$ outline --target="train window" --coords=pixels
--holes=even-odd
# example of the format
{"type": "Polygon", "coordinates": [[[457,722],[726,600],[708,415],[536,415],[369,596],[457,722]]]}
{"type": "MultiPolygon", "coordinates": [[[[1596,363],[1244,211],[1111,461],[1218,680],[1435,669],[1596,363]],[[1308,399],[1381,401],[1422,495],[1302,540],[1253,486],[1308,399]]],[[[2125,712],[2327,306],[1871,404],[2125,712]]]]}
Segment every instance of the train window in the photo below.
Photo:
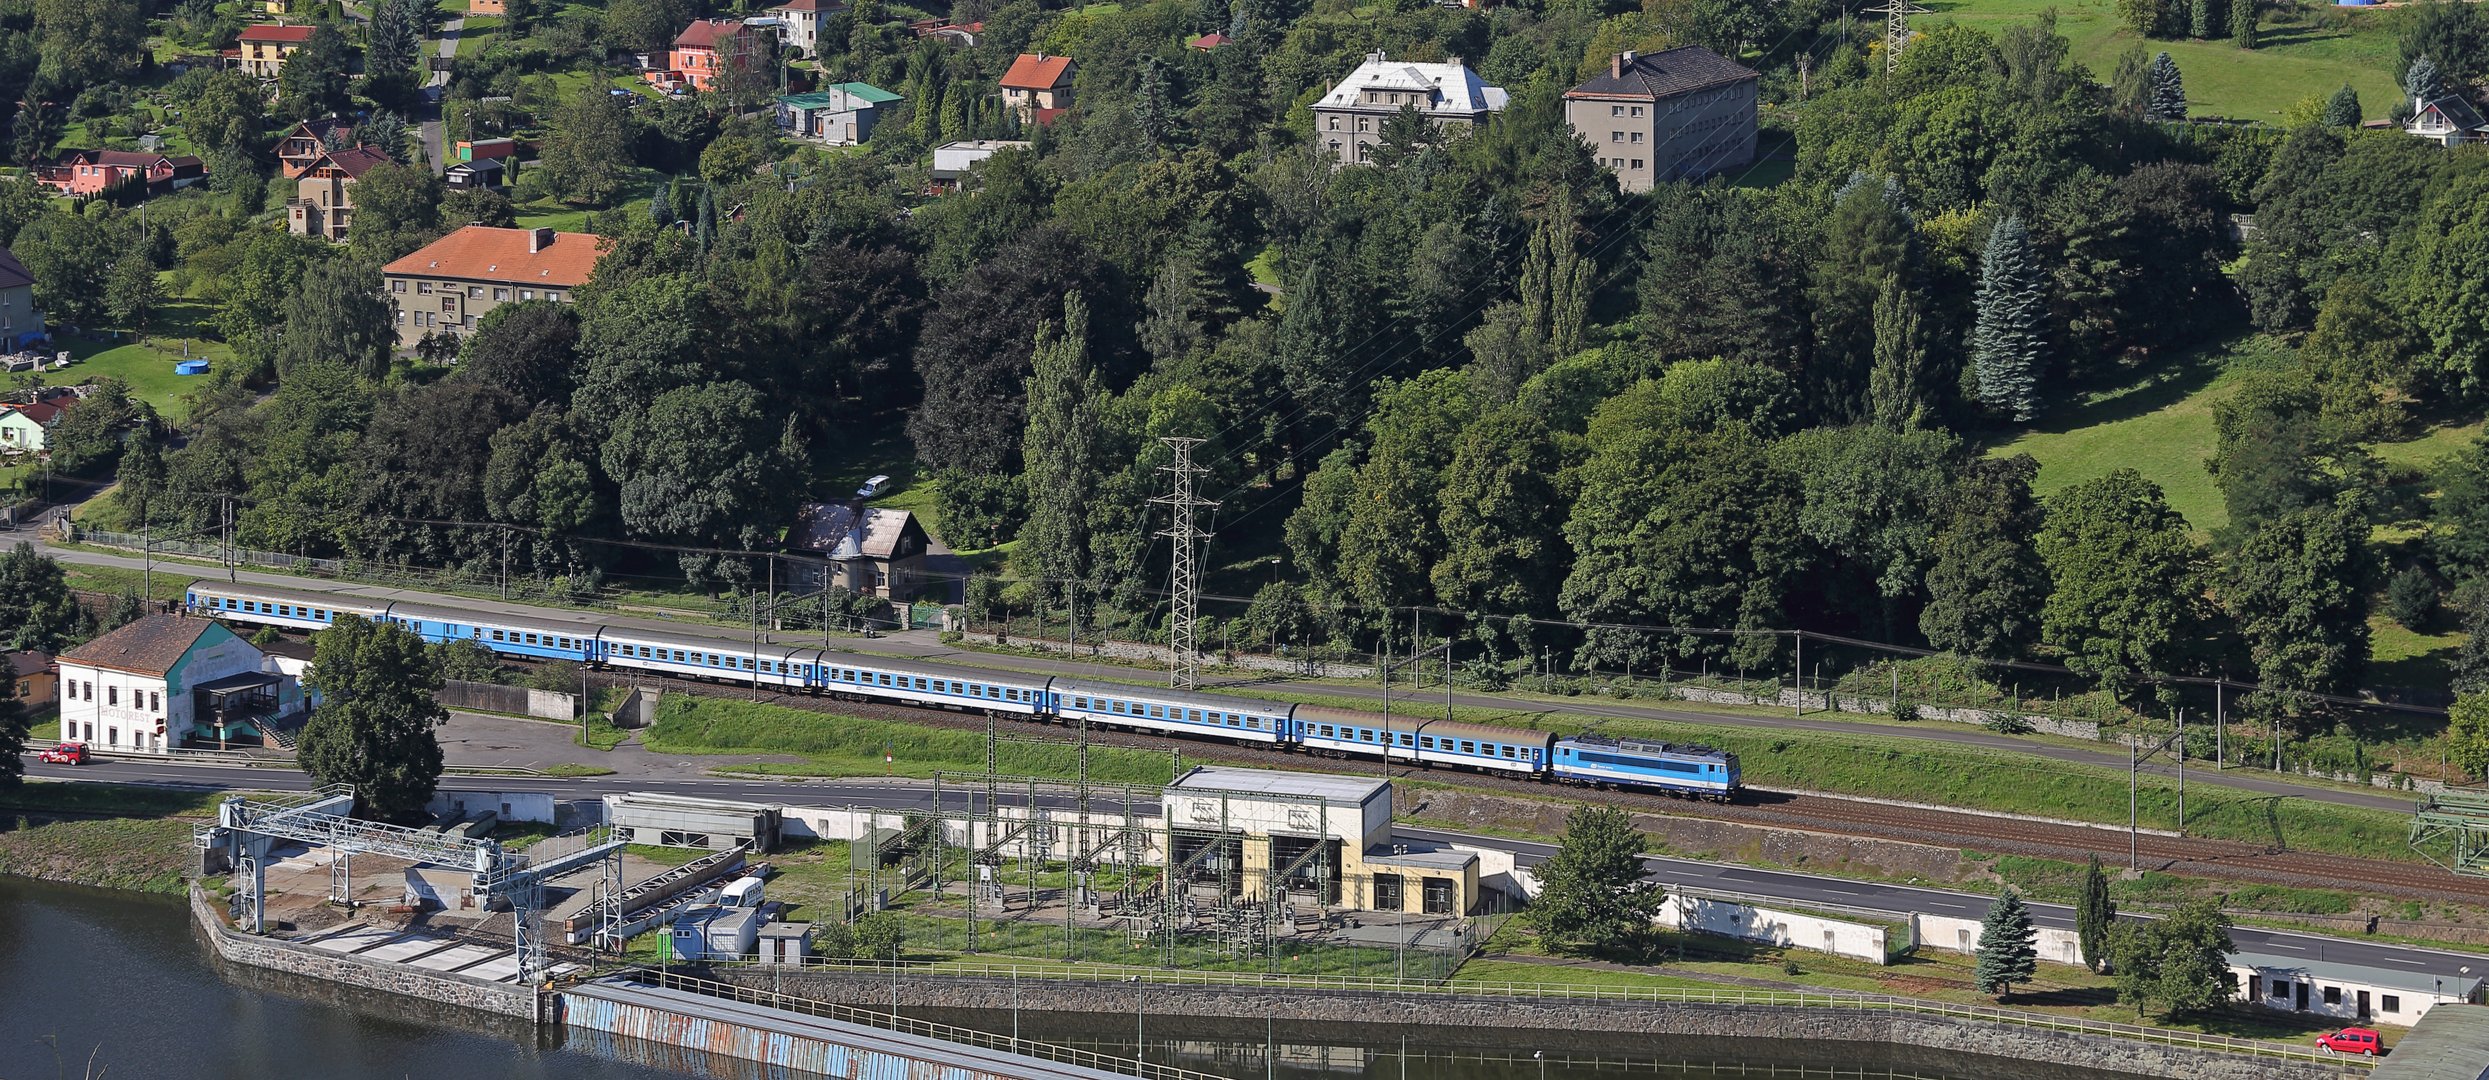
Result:
{"type": "Polygon", "coordinates": [[[888,687],[892,685],[892,681],[891,676],[886,673],[883,673],[878,675],[879,686],[888,687]]]}
{"type": "Polygon", "coordinates": [[[1321,725],[1318,729],[1319,735],[1326,738],[1335,737],[1333,725],[1321,725]]]}
{"type": "Polygon", "coordinates": [[[1398,734],[1399,745],[1403,747],[1407,747],[1411,745],[1412,739],[1412,735],[1405,733],[1398,734]]]}
{"type": "Polygon", "coordinates": [[[742,670],[749,671],[754,669],[753,661],[749,658],[743,658],[740,663],[742,670]]]}
{"type": "Polygon", "coordinates": [[[243,611],[251,613],[256,613],[257,609],[257,605],[255,601],[246,601],[243,602],[243,611]]]}
{"type": "Polygon", "coordinates": [[[505,637],[504,631],[498,630],[493,630],[491,636],[493,641],[498,642],[505,642],[505,637]]]}
{"type": "Polygon", "coordinates": [[[1084,696],[1075,696],[1072,700],[1073,708],[1085,710],[1089,708],[1089,700],[1084,696]]]}
{"type": "Polygon", "coordinates": [[[1467,754],[1475,754],[1477,751],[1473,741],[1463,740],[1460,744],[1460,752],[1467,754]]]}
{"type": "Polygon", "coordinates": [[[1235,714],[1223,714],[1223,721],[1225,725],[1230,728],[1234,728],[1240,726],[1240,718],[1235,714]]]}
{"type": "Polygon", "coordinates": [[[1435,749],[1435,741],[1433,737],[1427,736],[1419,739],[1421,749],[1435,749]]]}
{"type": "Polygon", "coordinates": [[[955,681],[949,682],[949,692],[956,695],[965,695],[966,692],[962,683],[955,681]]]}
{"type": "Polygon", "coordinates": [[[1514,747],[1508,746],[1499,746],[1500,756],[1506,759],[1514,759],[1516,756],[1514,747]]]}

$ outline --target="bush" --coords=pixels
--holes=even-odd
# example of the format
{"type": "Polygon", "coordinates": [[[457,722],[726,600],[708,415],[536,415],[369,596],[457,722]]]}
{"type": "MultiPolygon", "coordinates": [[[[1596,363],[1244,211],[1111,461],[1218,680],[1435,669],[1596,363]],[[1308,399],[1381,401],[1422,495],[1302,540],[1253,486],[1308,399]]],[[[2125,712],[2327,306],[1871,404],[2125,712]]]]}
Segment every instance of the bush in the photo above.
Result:
{"type": "Polygon", "coordinates": [[[2406,568],[2394,575],[2388,586],[2386,600],[2387,611],[2394,621],[2414,631],[2424,632],[2435,624],[2440,612],[2443,594],[2433,575],[2417,566],[2406,568]]]}

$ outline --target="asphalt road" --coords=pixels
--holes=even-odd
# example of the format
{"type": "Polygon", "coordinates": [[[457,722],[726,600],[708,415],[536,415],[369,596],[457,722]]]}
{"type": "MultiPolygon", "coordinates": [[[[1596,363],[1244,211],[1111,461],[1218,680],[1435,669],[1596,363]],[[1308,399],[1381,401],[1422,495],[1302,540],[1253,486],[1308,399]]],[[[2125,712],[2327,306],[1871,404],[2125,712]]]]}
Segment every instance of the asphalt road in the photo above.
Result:
{"type": "MultiPolygon", "coordinates": [[[[615,792],[644,791],[735,800],[929,809],[935,800],[931,782],[908,779],[760,780],[709,777],[669,779],[649,777],[515,778],[448,776],[440,784],[447,791],[544,793],[571,800],[590,800],[615,792]]],[[[1979,920],[1987,911],[1991,898],[1944,890],[1858,881],[1646,855],[1644,864],[1655,879],[1673,885],[1807,904],[1834,905],[1900,914],[1914,912],[1979,920]]],[[[2241,927],[2231,933],[2240,951],[2353,964],[2452,978],[2470,972],[2489,974],[2489,957],[2384,943],[2241,927]]],[[[28,775],[55,779],[122,782],[216,790],[298,790],[310,787],[308,777],[293,770],[216,768],[103,760],[83,767],[45,765],[27,756],[28,775]]],[[[1519,866],[1534,866],[1556,850],[1551,844],[1398,826],[1397,835],[1514,853],[1519,866]]],[[[2073,911],[2062,905],[2032,904],[2036,921],[2045,926],[2071,927],[2073,911]]],[[[957,806],[955,788],[943,800],[957,806]]]]}
{"type": "MultiPolygon", "coordinates": [[[[1929,741],[2074,764],[2111,768],[2125,768],[2128,760],[2112,752],[2051,744],[1996,734],[1973,726],[1941,722],[1912,725],[1875,725],[1811,717],[1718,713],[1640,705],[1593,698],[1569,699],[1561,704],[1457,692],[1451,698],[1457,705],[1502,711],[1517,716],[1559,711],[1587,715],[1775,730],[1797,730],[1929,741]]],[[[445,605],[566,622],[585,628],[609,626],[731,636],[714,628],[659,619],[557,609],[243,570],[232,575],[243,582],[331,592],[382,601],[396,600],[445,605]]],[[[965,651],[942,643],[934,632],[918,631],[866,639],[836,638],[835,648],[1035,674],[1095,677],[1134,674],[1133,669],[1069,659],[1013,656],[965,651]]],[[[2371,809],[2407,812],[2413,807],[2410,796],[2315,786],[2240,767],[2219,771],[2188,769],[2187,783],[2371,809]]],[[[146,565],[140,557],[53,548],[48,553],[65,562],[136,569],[146,565]]],[[[1384,695],[1378,687],[1324,683],[1308,687],[1325,695],[1380,702],[1384,695]]],[[[795,644],[818,642],[818,634],[763,634],[764,639],[795,644]]],[[[202,577],[214,573],[194,566],[162,563],[160,571],[202,577]]],[[[2157,762],[2143,766],[2144,773],[2169,778],[2177,773],[2173,764],[2157,762]]],[[[1266,684],[1287,681],[1274,675],[1264,679],[1227,681],[1225,685],[1266,684]]],[[[1438,693],[1426,695],[1429,702],[1443,700],[1438,693]]],[[[1220,682],[1202,688],[1215,693],[1220,682]]]]}

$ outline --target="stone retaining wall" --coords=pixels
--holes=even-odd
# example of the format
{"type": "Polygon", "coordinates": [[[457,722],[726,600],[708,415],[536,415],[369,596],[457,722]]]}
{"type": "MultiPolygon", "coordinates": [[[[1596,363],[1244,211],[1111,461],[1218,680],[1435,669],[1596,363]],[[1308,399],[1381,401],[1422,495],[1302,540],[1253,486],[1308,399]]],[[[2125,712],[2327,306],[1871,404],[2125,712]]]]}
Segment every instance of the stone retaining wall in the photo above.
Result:
{"type": "Polygon", "coordinates": [[[224,961],[537,1022],[544,1021],[544,1007],[534,987],[492,982],[448,972],[437,972],[321,951],[277,939],[251,936],[229,928],[203,892],[195,886],[189,891],[193,916],[212,948],[224,961]]]}
{"type": "Polygon", "coordinates": [[[2264,1059],[1932,1015],[1840,1009],[1674,1003],[1572,1001],[1213,986],[1192,987],[1126,983],[1042,983],[980,978],[916,976],[897,980],[865,973],[720,968],[706,977],[862,1007],[889,1006],[895,993],[902,1008],[1051,1010],[1102,1015],[1143,1013],[1154,1016],[1588,1032],[1866,1043],[2054,1064],[2113,1073],[2190,1080],[2322,1080],[2353,1075],[2353,1067],[2264,1059]]]}

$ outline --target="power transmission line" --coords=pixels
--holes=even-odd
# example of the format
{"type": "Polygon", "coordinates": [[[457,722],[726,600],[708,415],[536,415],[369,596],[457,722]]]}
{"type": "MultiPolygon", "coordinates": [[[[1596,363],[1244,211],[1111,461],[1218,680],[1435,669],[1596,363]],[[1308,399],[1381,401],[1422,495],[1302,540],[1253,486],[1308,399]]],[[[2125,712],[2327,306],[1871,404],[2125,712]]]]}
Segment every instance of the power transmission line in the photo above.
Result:
{"type": "Polygon", "coordinates": [[[1161,438],[1175,453],[1174,463],[1160,470],[1174,475],[1174,495],[1151,499],[1153,503],[1167,505],[1172,510],[1170,528],[1158,534],[1171,540],[1169,643],[1170,655],[1169,686],[1180,690],[1197,688],[1199,663],[1196,634],[1199,566],[1195,555],[1211,534],[1196,529],[1195,509],[1217,507],[1219,503],[1196,497],[1193,479],[1207,470],[1191,461],[1194,448],[1207,440],[1195,437],[1173,436],[1161,438]]]}

